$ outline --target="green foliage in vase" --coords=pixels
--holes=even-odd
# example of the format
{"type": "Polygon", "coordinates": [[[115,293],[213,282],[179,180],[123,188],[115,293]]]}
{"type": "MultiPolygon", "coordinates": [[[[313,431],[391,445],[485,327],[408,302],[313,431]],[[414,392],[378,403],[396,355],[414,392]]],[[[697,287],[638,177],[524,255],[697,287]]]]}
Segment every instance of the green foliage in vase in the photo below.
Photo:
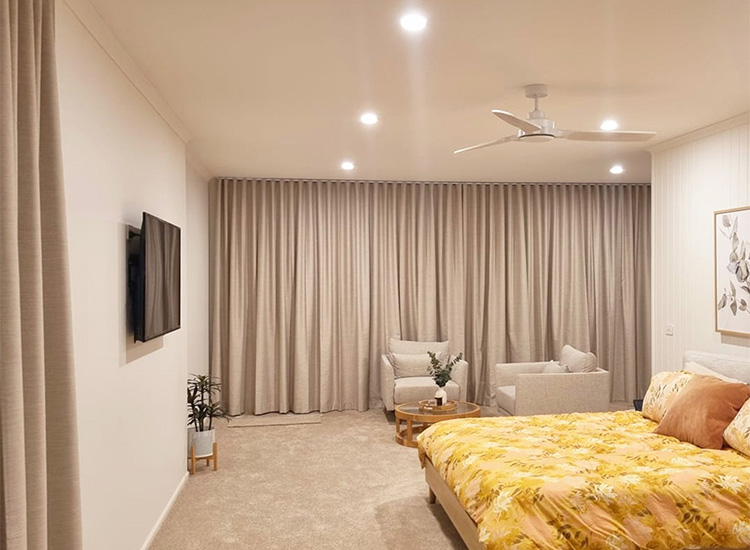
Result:
{"type": "Polygon", "coordinates": [[[221,407],[219,403],[213,401],[213,394],[221,390],[221,384],[212,380],[211,376],[205,375],[193,375],[188,381],[187,395],[188,411],[188,426],[192,426],[198,431],[207,431],[213,428],[213,419],[225,416],[225,412],[221,407]]]}
{"type": "Polygon", "coordinates": [[[435,382],[442,389],[451,379],[451,374],[454,367],[463,357],[461,352],[456,356],[452,357],[448,355],[447,360],[444,364],[435,353],[427,351],[431,361],[430,362],[429,371],[435,382]]]}

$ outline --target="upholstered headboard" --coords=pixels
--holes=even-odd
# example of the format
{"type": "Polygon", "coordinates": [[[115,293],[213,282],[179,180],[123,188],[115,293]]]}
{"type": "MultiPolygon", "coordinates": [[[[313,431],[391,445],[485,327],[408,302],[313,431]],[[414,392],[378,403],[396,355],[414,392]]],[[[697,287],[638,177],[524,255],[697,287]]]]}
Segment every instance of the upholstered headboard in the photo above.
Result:
{"type": "Polygon", "coordinates": [[[722,355],[698,351],[688,351],[684,353],[683,363],[694,362],[721,374],[750,384],[750,350],[747,358],[722,355]]]}

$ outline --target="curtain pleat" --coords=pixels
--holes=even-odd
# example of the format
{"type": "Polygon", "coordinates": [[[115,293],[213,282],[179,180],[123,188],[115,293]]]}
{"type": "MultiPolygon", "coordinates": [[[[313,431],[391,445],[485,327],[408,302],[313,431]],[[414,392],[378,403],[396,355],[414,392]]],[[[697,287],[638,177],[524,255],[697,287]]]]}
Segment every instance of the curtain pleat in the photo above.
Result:
{"type": "Polygon", "coordinates": [[[53,0],[0,0],[0,381],[0,547],[8,550],[49,549],[75,550],[81,547],[80,507],[74,375],[63,179],[57,97],[53,0]]]}
{"type": "Polygon", "coordinates": [[[650,188],[646,185],[550,184],[494,184],[218,179],[211,186],[212,321],[212,372],[221,378],[230,414],[322,410],[365,409],[379,401],[379,360],[391,336],[421,341],[450,340],[452,353],[463,351],[469,363],[468,398],[490,404],[495,391],[491,368],[495,363],[554,359],[566,343],[597,354],[601,366],[612,373],[612,400],[628,400],[644,394],[650,374],[650,188]]]}

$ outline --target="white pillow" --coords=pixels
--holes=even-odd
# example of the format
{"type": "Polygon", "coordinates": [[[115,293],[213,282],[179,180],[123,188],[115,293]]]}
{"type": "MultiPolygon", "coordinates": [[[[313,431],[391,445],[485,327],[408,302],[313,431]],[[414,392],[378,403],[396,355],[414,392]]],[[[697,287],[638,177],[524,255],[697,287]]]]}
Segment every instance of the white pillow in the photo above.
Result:
{"type": "Polygon", "coordinates": [[[430,358],[428,354],[400,354],[390,353],[389,358],[394,369],[394,378],[419,377],[430,376],[429,368],[430,364],[430,358]]]}
{"type": "Polygon", "coordinates": [[[543,369],[542,373],[565,373],[570,372],[566,368],[555,361],[550,361],[543,369]]]}
{"type": "Polygon", "coordinates": [[[745,383],[739,380],[725,376],[717,372],[697,363],[693,362],[686,362],[682,370],[695,374],[707,376],[712,376],[727,382],[736,383],[745,383]]]}
{"type": "Polygon", "coordinates": [[[439,342],[424,342],[403,340],[393,337],[389,338],[389,352],[395,354],[402,354],[406,355],[425,354],[429,351],[439,355],[449,353],[449,341],[439,342]]]}
{"type": "Polygon", "coordinates": [[[567,368],[568,372],[578,373],[587,372],[595,372],[597,369],[597,358],[593,353],[580,351],[566,344],[562,349],[559,362],[563,367],[567,368]]]}

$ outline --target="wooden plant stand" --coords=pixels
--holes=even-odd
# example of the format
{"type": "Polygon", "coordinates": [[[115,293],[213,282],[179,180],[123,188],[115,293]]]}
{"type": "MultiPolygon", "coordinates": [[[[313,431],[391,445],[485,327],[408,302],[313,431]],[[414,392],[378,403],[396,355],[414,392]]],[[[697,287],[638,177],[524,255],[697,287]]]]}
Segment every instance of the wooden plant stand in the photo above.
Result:
{"type": "Polygon", "coordinates": [[[213,442],[213,452],[211,455],[196,457],[195,452],[195,447],[191,444],[190,451],[190,455],[188,459],[190,463],[190,474],[194,475],[196,471],[196,462],[205,459],[207,467],[209,465],[211,460],[213,460],[213,470],[217,472],[218,462],[218,447],[217,442],[213,442]]]}

